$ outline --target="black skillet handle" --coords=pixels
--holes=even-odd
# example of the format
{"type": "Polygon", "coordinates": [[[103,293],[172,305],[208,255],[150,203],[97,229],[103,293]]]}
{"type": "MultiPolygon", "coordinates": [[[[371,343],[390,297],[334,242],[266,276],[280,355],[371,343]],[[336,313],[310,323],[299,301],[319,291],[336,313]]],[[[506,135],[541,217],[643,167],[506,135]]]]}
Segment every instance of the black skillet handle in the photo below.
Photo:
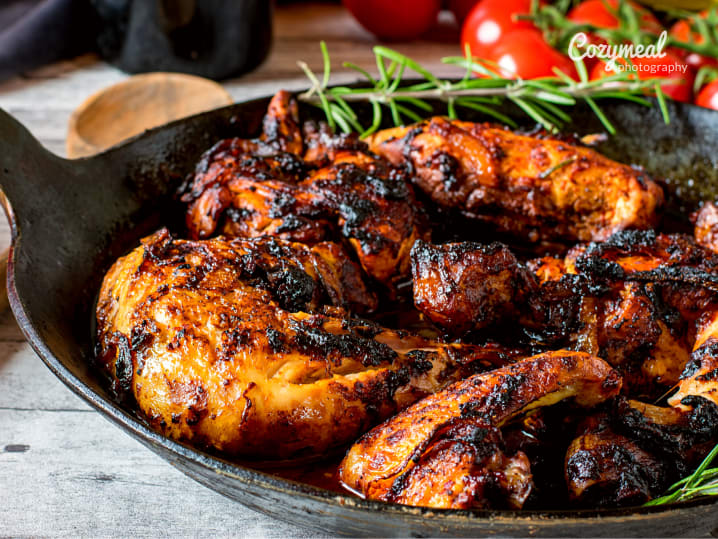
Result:
{"type": "Polygon", "coordinates": [[[229,107],[208,112],[154,129],[93,157],[74,160],[63,159],[46,150],[16,119],[0,109],[0,189],[4,195],[3,204],[12,227],[13,243],[9,265],[19,279],[27,279],[28,288],[35,286],[31,279],[38,274],[37,268],[49,265],[72,280],[75,275],[87,275],[87,266],[98,272],[105,270],[107,262],[137,245],[140,238],[165,225],[173,226],[172,219],[183,214],[176,207],[176,189],[193,167],[202,153],[219,139],[231,136],[248,136],[259,128],[267,103],[265,98],[237,108],[229,107]]]}
{"type": "Polygon", "coordinates": [[[29,131],[5,111],[0,110],[0,187],[3,195],[2,202],[12,229],[12,243],[9,266],[19,277],[31,279],[41,265],[56,265],[58,271],[84,273],[83,265],[101,264],[96,254],[106,248],[117,231],[118,223],[126,223],[129,229],[148,199],[162,194],[146,180],[161,175],[155,172],[163,168],[151,158],[164,152],[153,152],[151,142],[142,144],[133,143],[87,159],[69,160],[57,156],[45,149],[29,131]],[[135,182],[129,181],[129,177],[137,177],[135,182]]]}
{"type": "MultiPolygon", "coordinates": [[[[5,111],[0,111],[0,198],[10,224],[12,233],[12,245],[9,251],[0,255],[0,277],[5,277],[2,273],[8,271],[7,280],[9,289],[13,287],[13,267],[17,273],[22,272],[32,286],[32,279],[38,275],[38,264],[59,264],[58,250],[67,251],[67,242],[72,241],[73,231],[68,229],[66,215],[74,216],[75,220],[81,220],[81,208],[88,195],[89,173],[92,167],[87,164],[79,168],[71,167],[71,162],[56,156],[44,148],[30,133],[27,129],[5,111]],[[21,257],[18,248],[19,243],[35,246],[39,249],[21,249],[21,257]],[[47,260],[40,252],[49,253],[47,260]]],[[[0,308],[6,305],[5,288],[0,294],[0,308]]]]}
{"type": "MultiPolygon", "coordinates": [[[[0,189],[4,196],[3,204],[12,229],[14,243],[21,235],[29,241],[28,234],[42,242],[53,236],[62,241],[54,247],[60,248],[68,237],[90,244],[96,244],[95,237],[108,235],[117,223],[139,220],[137,214],[150,202],[161,199],[175,188],[181,174],[167,164],[184,161],[173,151],[179,137],[176,129],[161,129],[92,157],[73,160],[64,159],[46,150],[28,130],[9,114],[0,109],[0,189]]],[[[199,139],[197,133],[189,134],[199,139]]]]}
{"type": "Polygon", "coordinates": [[[56,179],[63,160],[48,152],[30,133],[26,128],[6,112],[0,109],[0,143],[2,147],[0,154],[0,189],[2,193],[2,203],[11,226],[13,243],[23,227],[22,222],[34,219],[37,209],[57,204],[56,179]]]}

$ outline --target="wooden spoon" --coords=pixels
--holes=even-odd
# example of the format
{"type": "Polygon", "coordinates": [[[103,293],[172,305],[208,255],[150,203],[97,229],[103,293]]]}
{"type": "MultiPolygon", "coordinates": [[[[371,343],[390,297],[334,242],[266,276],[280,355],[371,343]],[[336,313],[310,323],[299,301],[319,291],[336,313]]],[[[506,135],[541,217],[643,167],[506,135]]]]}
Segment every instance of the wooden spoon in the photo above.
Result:
{"type": "Polygon", "coordinates": [[[87,98],[74,112],[70,118],[66,146],[68,158],[78,158],[96,154],[128,138],[147,130],[187,116],[231,104],[233,100],[227,91],[217,83],[200,77],[174,73],[150,73],[130,77],[124,81],[104,89],[87,98]]]}

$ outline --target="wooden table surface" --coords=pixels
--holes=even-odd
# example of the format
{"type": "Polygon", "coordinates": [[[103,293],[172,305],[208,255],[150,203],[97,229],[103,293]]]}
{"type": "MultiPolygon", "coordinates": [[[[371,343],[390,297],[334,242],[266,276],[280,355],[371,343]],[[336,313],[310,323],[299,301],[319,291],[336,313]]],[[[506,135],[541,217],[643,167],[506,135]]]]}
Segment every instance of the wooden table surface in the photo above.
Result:
{"type": "MultiPolygon", "coordinates": [[[[108,422],[60,383],[29,348],[9,311],[0,315],[0,536],[192,536],[317,537],[317,533],[260,515],[195,483],[108,422]]],[[[301,58],[318,71],[321,65],[318,40],[325,39],[338,65],[348,60],[375,71],[371,48],[375,41],[338,6],[317,4],[282,7],[275,14],[275,42],[268,60],[254,72],[224,84],[236,101],[273,93],[277,88],[299,89],[307,85],[295,62],[301,58]]],[[[91,55],[49,66],[0,84],[0,106],[25,124],[47,148],[63,156],[67,124],[72,110],[93,92],[126,78],[125,74],[91,55]]],[[[431,39],[395,46],[440,74],[455,72],[440,64],[440,57],[460,53],[455,32],[447,26],[432,32],[431,39]]],[[[9,229],[3,219],[0,228],[0,249],[9,244],[9,229]]],[[[350,80],[356,77],[337,67],[338,80],[350,80]]]]}

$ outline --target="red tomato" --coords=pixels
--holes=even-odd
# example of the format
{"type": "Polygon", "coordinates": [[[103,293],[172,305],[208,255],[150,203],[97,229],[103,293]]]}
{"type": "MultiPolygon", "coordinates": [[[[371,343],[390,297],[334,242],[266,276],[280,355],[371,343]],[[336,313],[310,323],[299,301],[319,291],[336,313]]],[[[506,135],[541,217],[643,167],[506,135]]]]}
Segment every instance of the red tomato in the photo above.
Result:
{"type": "MultiPolygon", "coordinates": [[[[636,58],[630,59],[635,70],[631,79],[637,76],[641,81],[653,78],[668,78],[677,82],[664,84],[660,87],[666,95],[677,101],[690,102],[692,98],[692,88],[694,77],[694,71],[682,59],[668,51],[663,58],[636,58]]],[[[609,69],[607,64],[601,61],[592,69],[591,78],[596,79],[615,74],[613,70],[609,69]]],[[[619,59],[616,63],[620,66],[628,66],[626,62],[619,59]]]]}
{"type": "Polygon", "coordinates": [[[550,76],[556,76],[552,69],[556,67],[574,79],[578,79],[573,62],[566,56],[552,48],[544,39],[541,33],[537,30],[517,30],[505,34],[488,55],[487,59],[496,63],[501,69],[503,75],[507,77],[517,77],[528,79],[550,76]]]}
{"type": "MultiPolygon", "coordinates": [[[[670,35],[678,41],[688,43],[692,42],[698,44],[703,43],[704,39],[699,33],[691,31],[691,25],[689,21],[684,19],[677,22],[670,29],[670,35]]],[[[674,49],[674,52],[683,58],[688,64],[697,69],[703,66],[718,66],[718,60],[713,58],[696,53],[690,52],[683,49],[674,49]]],[[[708,12],[703,11],[698,16],[705,18],[708,12]]]]}
{"type": "MultiPolygon", "coordinates": [[[[616,28],[620,25],[618,19],[610,9],[616,10],[619,6],[619,0],[586,0],[569,11],[566,18],[575,23],[590,24],[602,28],[616,28]]],[[[652,33],[659,34],[663,29],[661,24],[650,11],[630,1],[630,5],[640,13],[641,29],[652,33]]]]}
{"type": "Polygon", "coordinates": [[[389,41],[411,40],[418,37],[434,25],[441,7],[441,0],[342,0],[345,6],[362,26],[377,37],[389,41]]]}
{"type": "Polygon", "coordinates": [[[531,6],[531,0],[481,0],[472,10],[463,24],[461,37],[462,47],[462,52],[469,46],[472,56],[479,58],[488,58],[493,48],[504,35],[515,30],[535,28],[530,21],[516,19],[515,16],[519,14],[529,14],[531,6]]]}
{"type": "Polygon", "coordinates": [[[457,22],[458,22],[461,26],[471,11],[474,7],[481,0],[448,0],[448,8],[454,15],[457,22]]]}
{"type": "Polygon", "coordinates": [[[695,104],[704,107],[716,110],[718,110],[718,79],[708,84],[702,88],[695,100],[695,104]]]}

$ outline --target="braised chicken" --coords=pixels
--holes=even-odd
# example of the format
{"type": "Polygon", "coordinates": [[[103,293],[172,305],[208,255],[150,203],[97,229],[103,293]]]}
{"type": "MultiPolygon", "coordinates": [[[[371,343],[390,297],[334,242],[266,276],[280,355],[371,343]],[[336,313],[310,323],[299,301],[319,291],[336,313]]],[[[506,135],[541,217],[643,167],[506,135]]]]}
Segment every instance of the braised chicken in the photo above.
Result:
{"type": "Polygon", "coordinates": [[[312,135],[305,160],[303,138],[296,116],[296,104],[288,93],[279,93],[273,98],[264,122],[264,132],[258,140],[229,139],[220,142],[204,155],[182,200],[189,203],[186,218],[190,239],[201,239],[219,233],[232,237],[252,237],[269,236],[311,244],[319,241],[344,239],[352,246],[364,270],[374,279],[389,285],[409,273],[409,252],[416,239],[427,237],[421,214],[404,171],[369,153],[366,144],[346,137],[331,139],[326,135],[312,135]]]}
{"type": "Polygon", "coordinates": [[[510,456],[504,453],[500,428],[517,415],[538,407],[551,405],[572,397],[580,406],[594,406],[617,394],[621,386],[620,375],[600,359],[580,352],[555,351],[522,360],[512,365],[472,376],[418,402],[361,437],[348,452],[340,468],[340,479],[350,488],[368,498],[404,504],[445,508],[521,508],[532,488],[530,464],[522,451],[510,456]]]}
{"type": "Polygon", "coordinates": [[[364,311],[374,308],[375,298],[360,279],[359,270],[335,244],[318,244],[312,247],[271,238],[197,241],[175,240],[165,230],[143,240],[143,245],[117,261],[105,278],[98,302],[98,361],[111,376],[118,391],[132,397],[153,426],[168,436],[237,455],[283,458],[303,454],[319,454],[351,441],[372,425],[419,399],[470,373],[505,364],[511,356],[495,347],[437,343],[350,317],[345,309],[364,311]]]}
{"type": "Polygon", "coordinates": [[[718,441],[718,206],[706,202],[693,217],[695,237],[657,232],[664,200],[663,188],[638,168],[617,163],[567,137],[513,132],[500,127],[434,117],[411,126],[381,130],[363,141],[355,134],[335,134],[326,124],[301,120],[296,99],[281,91],[271,101],[256,139],[225,138],[204,153],[182,189],[186,230],[173,234],[162,228],[113,265],[104,278],[97,305],[97,362],[107,375],[118,398],[134,403],[150,425],[164,435],[227,455],[264,460],[326,458],[349,448],[337,473],[346,488],[365,498],[439,509],[549,509],[628,506],[645,503],[694,470],[718,441]]]}
{"type": "Polygon", "coordinates": [[[662,188],[641,171],[608,159],[591,149],[559,140],[518,134],[494,125],[463,122],[436,117],[414,125],[381,131],[368,139],[371,150],[397,165],[405,164],[415,171],[414,183],[438,205],[459,209],[465,214],[493,224],[499,229],[530,240],[604,240],[617,231],[630,228],[647,229],[656,225],[663,198],[662,188]]]}

